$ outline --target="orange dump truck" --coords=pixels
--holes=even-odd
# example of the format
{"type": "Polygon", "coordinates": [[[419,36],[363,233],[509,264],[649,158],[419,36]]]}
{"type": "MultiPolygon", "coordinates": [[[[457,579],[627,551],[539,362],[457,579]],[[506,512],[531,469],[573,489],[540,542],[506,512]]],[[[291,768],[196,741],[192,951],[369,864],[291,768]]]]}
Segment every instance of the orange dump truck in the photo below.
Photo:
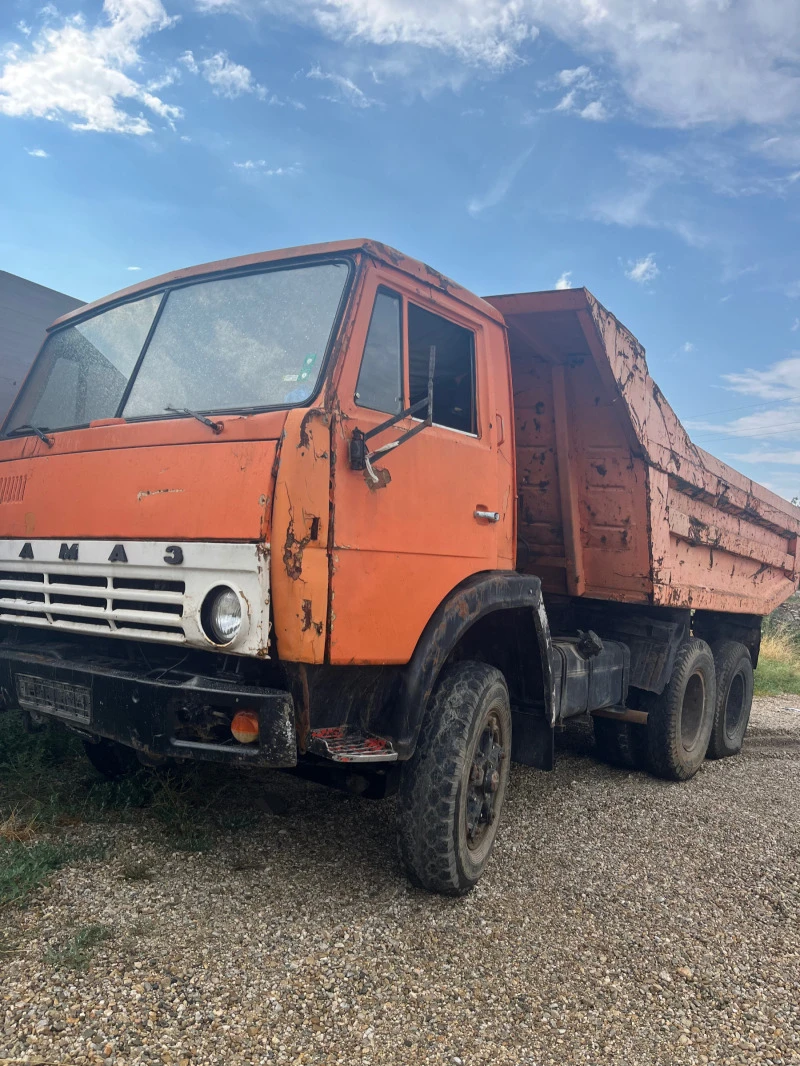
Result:
{"type": "Polygon", "coordinates": [[[133,762],[199,758],[241,766],[329,770],[366,795],[397,791],[400,852],[412,878],[427,889],[456,894],[471,889],[487,863],[497,829],[512,759],[545,770],[553,765],[553,732],[570,715],[591,714],[600,753],[675,780],[691,778],[705,759],[739,751],[749,716],[762,617],[797,588],[800,511],[694,446],[650,376],[640,344],[586,289],[478,298],[432,269],[377,242],[359,240],[263,253],[176,271],[76,310],[55,322],[5,423],[0,452],[0,676],[3,702],[38,720],[56,718],[81,735],[94,765],[112,775],[133,762]]]}

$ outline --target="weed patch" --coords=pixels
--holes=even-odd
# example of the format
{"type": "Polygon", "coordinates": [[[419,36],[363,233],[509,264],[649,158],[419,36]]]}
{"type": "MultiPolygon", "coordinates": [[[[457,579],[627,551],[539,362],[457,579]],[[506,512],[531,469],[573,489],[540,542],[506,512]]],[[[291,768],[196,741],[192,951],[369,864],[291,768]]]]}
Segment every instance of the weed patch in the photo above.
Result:
{"type": "Polygon", "coordinates": [[[86,970],[98,945],[112,937],[112,931],[108,926],[100,924],[93,924],[82,927],[67,940],[61,947],[49,949],[45,956],[45,961],[50,965],[58,969],[86,970]]]}
{"type": "Polygon", "coordinates": [[[755,695],[800,694],[800,642],[796,631],[787,626],[773,625],[766,623],[762,639],[758,667],[755,674],[755,695]]]}
{"type": "Polygon", "coordinates": [[[31,843],[18,840],[0,841],[0,909],[13,905],[22,905],[33,890],[37,888],[51,873],[64,865],[70,857],[69,848],[52,843],[43,841],[31,843]]]}

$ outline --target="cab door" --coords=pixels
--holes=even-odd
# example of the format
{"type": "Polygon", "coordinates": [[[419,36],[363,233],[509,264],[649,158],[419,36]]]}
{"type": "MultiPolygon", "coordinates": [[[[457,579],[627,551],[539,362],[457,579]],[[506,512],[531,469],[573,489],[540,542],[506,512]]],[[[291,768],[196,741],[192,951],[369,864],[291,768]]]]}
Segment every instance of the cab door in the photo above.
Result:
{"type": "MultiPolygon", "coordinates": [[[[498,566],[498,529],[507,527],[503,510],[514,503],[499,487],[493,383],[487,367],[486,327],[500,328],[450,296],[383,267],[369,271],[337,390],[341,415],[335,431],[331,556],[330,662],[335,663],[406,663],[428,619],[447,593],[469,576],[498,566]],[[434,347],[433,423],[373,463],[376,477],[350,468],[348,446],[354,427],[367,433],[426,395],[430,349],[434,347]]],[[[419,418],[407,417],[367,442],[373,452],[419,424],[419,418]]]]}

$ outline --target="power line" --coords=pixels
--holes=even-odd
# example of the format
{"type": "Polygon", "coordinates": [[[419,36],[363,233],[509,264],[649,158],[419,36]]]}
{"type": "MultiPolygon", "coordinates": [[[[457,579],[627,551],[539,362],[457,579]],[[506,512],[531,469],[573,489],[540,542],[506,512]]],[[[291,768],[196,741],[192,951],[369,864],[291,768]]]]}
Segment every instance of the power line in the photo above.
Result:
{"type": "Polygon", "coordinates": [[[756,438],[768,437],[780,432],[783,428],[800,425],[800,421],[792,421],[794,422],[780,423],[774,426],[770,429],[759,431],[735,434],[710,436],[711,437],[701,437],[694,441],[694,443],[701,443],[701,441],[716,441],[751,437],[756,438]]]}
{"type": "Polygon", "coordinates": [[[694,419],[728,412],[769,406],[773,404],[796,400],[800,398],[800,392],[783,397],[754,404],[742,405],[724,409],[719,409],[681,416],[686,420],[694,419]]]}

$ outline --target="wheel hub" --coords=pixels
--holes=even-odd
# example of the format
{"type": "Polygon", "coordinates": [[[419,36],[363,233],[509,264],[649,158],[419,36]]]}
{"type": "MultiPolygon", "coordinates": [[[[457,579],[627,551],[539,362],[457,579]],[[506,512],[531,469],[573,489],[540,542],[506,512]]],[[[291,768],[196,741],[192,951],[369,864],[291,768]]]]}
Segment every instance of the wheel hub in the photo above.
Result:
{"type": "Polygon", "coordinates": [[[486,723],[476,746],[469,774],[466,816],[467,839],[470,847],[474,848],[479,845],[488,827],[492,825],[495,817],[495,799],[501,783],[501,767],[506,754],[500,742],[499,729],[496,722],[489,719],[486,723]]]}

